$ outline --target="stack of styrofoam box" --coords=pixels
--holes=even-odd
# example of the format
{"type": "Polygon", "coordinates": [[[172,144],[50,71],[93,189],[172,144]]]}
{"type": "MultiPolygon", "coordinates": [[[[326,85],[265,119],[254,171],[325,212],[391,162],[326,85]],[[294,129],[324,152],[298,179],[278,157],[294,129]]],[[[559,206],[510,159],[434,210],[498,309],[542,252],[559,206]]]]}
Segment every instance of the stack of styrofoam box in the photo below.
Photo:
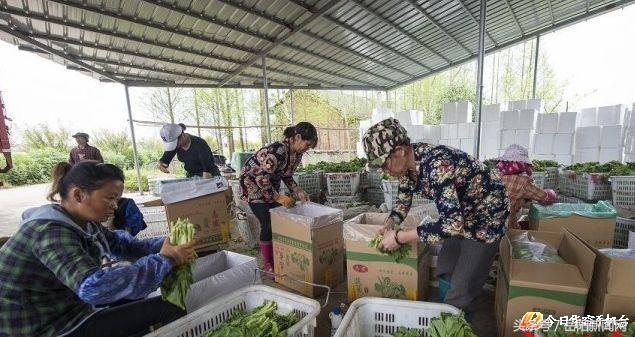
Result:
{"type": "Polygon", "coordinates": [[[537,132],[534,139],[533,159],[548,160],[554,160],[561,164],[570,165],[572,161],[573,137],[575,129],[577,116],[577,112],[564,112],[560,113],[553,113],[539,114],[537,124],[537,132]]]}
{"type": "Polygon", "coordinates": [[[506,148],[513,144],[517,144],[528,149],[533,149],[534,133],[536,127],[537,117],[539,111],[536,107],[540,105],[539,100],[531,100],[527,101],[514,101],[509,103],[513,109],[501,112],[501,126],[499,154],[502,154],[506,148]]]}
{"type": "Polygon", "coordinates": [[[382,107],[378,107],[372,110],[371,120],[373,125],[380,122],[381,121],[389,118],[394,117],[394,113],[392,113],[389,109],[382,107]]]}
{"type": "Polygon", "coordinates": [[[450,146],[464,151],[468,153],[472,154],[474,149],[475,131],[475,125],[472,121],[472,104],[468,101],[453,102],[444,103],[442,107],[442,122],[439,126],[439,133],[438,144],[450,146]]]}
{"type": "Polygon", "coordinates": [[[574,162],[578,163],[598,161],[604,163],[614,160],[622,161],[623,157],[625,141],[625,120],[626,110],[625,105],[620,104],[618,105],[607,106],[596,108],[586,108],[581,110],[579,124],[575,134],[575,151],[574,162]]]}
{"type": "Polygon", "coordinates": [[[501,112],[507,110],[507,103],[499,103],[495,104],[487,105],[482,106],[481,125],[480,160],[497,158],[499,155],[499,150],[501,147],[500,143],[501,139],[500,137],[501,125],[501,112]]]}
{"type": "Polygon", "coordinates": [[[624,160],[626,162],[635,162],[635,103],[633,103],[632,107],[627,117],[627,126],[625,139],[624,160]]]}
{"type": "Polygon", "coordinates": [[[356,152],[358,157],[361,158],[366,158],[365,152],[363,148],[362,141],[363,137],[366,132],[373,124],[373,123],[372,119],[368,119],[366,120],[361,120],[359,124],[359,136],[358,138],[359,140],[356,145],[356,152]]]}

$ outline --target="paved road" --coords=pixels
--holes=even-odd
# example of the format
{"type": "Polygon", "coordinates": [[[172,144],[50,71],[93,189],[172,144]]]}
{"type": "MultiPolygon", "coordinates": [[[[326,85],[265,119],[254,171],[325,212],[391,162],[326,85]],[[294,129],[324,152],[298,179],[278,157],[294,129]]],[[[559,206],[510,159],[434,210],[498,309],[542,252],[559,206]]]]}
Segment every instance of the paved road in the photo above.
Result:
{"type": "Polygon", "coordinates": [[[45,197],[51,184],[40,184],[4,189],[0,189],[0,220],[0,236],[8,236],[12,234],[16,231],[21,219],[21,215],[23,211],[29,208],[41,205],[47,202],[45,197]]]}

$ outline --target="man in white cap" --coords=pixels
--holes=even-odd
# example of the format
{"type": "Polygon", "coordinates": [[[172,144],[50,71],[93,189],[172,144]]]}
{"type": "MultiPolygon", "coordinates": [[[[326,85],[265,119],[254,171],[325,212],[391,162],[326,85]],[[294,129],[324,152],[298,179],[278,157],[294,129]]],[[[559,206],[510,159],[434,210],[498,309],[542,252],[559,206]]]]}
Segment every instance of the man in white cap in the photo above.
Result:
{"type": "Polygon", "coordinates": [[[89,140],[89,134],[82,132],[78,132],[72,136],[77,141],[77,147],[73,148],[70,153],[69,158],[69,164],[74,165],[85,160],[97,161],[103,163],[104,161],[99,149],[88,144],[89,140]]]}
{"type": "Polygon", "coordinates": [[[214,161],[212,151],[204,139],[184,132],[186,128],[184,124],[166,124],[161,130],[160,134],[164,144],[164,153],[159,162],[159,169],[165,173],[169,173],[168,166],[176,154],[179,161],[183,162],[188,177],[198,176],[204,178],[210,178],[213,176],[221,176],[220,172],[214,161]]]}

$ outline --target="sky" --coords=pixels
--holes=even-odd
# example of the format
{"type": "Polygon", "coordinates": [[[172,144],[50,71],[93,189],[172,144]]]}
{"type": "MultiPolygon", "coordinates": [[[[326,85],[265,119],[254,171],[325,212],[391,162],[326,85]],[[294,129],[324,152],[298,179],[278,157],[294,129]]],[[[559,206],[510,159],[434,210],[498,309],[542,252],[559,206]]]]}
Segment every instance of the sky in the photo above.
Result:
{"type": "MultiPolygon", "coordinates": [[[[104,128],[112,130],[128,130],[127,113],[123,86],[119,84],[103,83],[79,72],[67,69],[34,53],[18,50],[16,46],[0,41],[0,86],[8,114],[13,120],[11,126],[18,135],[25,128],[44,123],[52,127],[63,126],[73,131],[91,131],[104,128]]],[[[564,95],[569,100],[584,96],[574,104],[578,107],[586,107],[635,102],[635,45],[632,41],[635,34],[635,5],[600,16],[541,37],[540,52],[546,54],[559,80],[566,80],[569,84],[564,95]]],[[[131,88],[131,95],[134,117],[148,116],[143,100],[149,89],[131,88]]],[[[137,138],[158,137],[157,129],[145,127],[136,127],[137,138]]]]}

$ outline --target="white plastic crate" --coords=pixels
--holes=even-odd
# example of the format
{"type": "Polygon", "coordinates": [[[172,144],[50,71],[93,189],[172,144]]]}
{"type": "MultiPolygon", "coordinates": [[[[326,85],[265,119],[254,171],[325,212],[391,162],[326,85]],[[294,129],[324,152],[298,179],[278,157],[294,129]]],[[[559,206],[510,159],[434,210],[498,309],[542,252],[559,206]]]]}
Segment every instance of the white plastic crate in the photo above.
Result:
{"type": "Polygon", "coordinates": [[[331,196],[352,196],[357,194],[359,190],[360,186],[360,172],[350,172],[348,173],[325,173],[328,194],[331,196]]]}
{"type": "Polygon", "coordinates": [[[608,175],[603,173],[578,173],[571,171],[563,170],[559,177],[559,182],[565,182],[560,184],[560,192],[566,195],[573,196],[588,201],[607,200],[611,200],[612,196],[611,184],[608,175]]]}
{"type": "Polygon", "coordinates": [[[231,317],[233,313],[239,310],[249,312],[261,305],[266,301],[273,301],[277,303],[277,312],[281,314],[294,312],[301,320],[286,331],[288,337],[313,337],[316,324],[316,318],[320,311],[320,304],[315,300],[263,285],[253,285],[241,289],[224,296],[215,299],[205,306],[145,336],[148,337],[198,337],[203,336],[208,332],[214,330],[225,321],[231,317]]]}
{"type": "Polygon", "coordinates": [[[170,233],[166,214],[164,206],[158,206],[156,207],[139,207],[139,209],[143,215],[147,228],[139,232],[135,237],[138,239],[142,239],[154,237],[166,236],[170,233]]]}
{"type": "Polygon", "coordinates": [[[635,216],[635,176],[612,176],[610,178],[613,204],[620,215],[629,216],[635,216]]]}
{"type": "Polygon", "coordinates": [[[635,231],[635,219],[631,219],[622,217],[616,217],[616,225],[614,235],[614,239],[613,248],[618,248],[623,249],[627,248],[629,239],[629,231],[635,231]]]}
{"type": "Polygon", "coordinates": [[[364,200],[368,201],[368,203],[377,207],[384,203],[384,193],[382,189],[380,188],[370,188],[365,191],[364,196],[364,200]]]}
{"type": "Polygon", "coordinates": [[[569,196],[561,195],[563,194],[558,194],[556,201],[558,203],[567,203],[574,204],[585,203],[584,201],[578,198],[573,197],[569,196]]]}
{"type": "MultiPolygon", "coordinates": [[[[293,178],[300,187],[311,196],[312,199],[316,198],[320,195],[323,185],[321,179],[322,172],[299,172],[294,174],[293,178]]],[[[280,193],[290,194],[290,193],[284,182],[281,182],[280,187],[280,193]]]]}
{"type": "Polygon", "coordinates": [[[533,172],[532,176],[536,185],[537,185],[544,189],[546,188],[551,189],[558,189],[558,168],[546,168],[545,172],[533,172]]]}
{"type": "MultiPolygon", "coordinates": [[[[439,317],[443,313],[459,314],[459,309],[447,304],[389,299],[370,297],[364,297],[353,302],[348,310],[336,332],[334,337],[390,337],[397,331],[399,327],[422,330],[423,331],[427,329],[432,318],[439,317]]],[[[421,336],[428,336],[424,331],[421,336]]]]}
{"type": "MultiPolygon", "coordinates": [[[[388,210],[392,210],[395,206],[397,201],[398,193],[399,181],[395,180],[382,180],[382,189],[384,192],[384,199],[388,210]]],[[[423,198],[418,192],[413,195],[412,205],[410,206],[414,207],[432,203],[435,201],[423,198]]]]}

